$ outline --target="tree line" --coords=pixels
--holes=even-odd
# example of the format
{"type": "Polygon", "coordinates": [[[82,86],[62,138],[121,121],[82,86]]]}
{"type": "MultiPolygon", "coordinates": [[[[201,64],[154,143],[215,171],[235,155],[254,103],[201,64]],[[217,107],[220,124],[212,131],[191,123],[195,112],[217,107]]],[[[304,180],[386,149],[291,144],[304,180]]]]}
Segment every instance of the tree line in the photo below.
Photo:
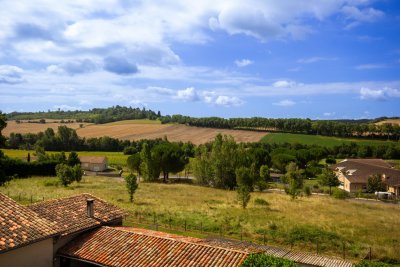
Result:
{"type": "Polygon", "coordinates": [[[308,134],[344,137],[354,137],[383,138],[393,140],[399,140],[400,136],[400,126],[396,124],[386,123],[378,125],[371,122],[347,121],[325,120],[316,120],[293,118],[286,119],[278,118],[279,119],[257,117],[249,118],[232,118],[228,119],[216,117],[196,118],[187,116],[177,115],[167,116],[160,117],[161,123],[176,123],[199,127],[233,129],[258,130],[308,134]]]}

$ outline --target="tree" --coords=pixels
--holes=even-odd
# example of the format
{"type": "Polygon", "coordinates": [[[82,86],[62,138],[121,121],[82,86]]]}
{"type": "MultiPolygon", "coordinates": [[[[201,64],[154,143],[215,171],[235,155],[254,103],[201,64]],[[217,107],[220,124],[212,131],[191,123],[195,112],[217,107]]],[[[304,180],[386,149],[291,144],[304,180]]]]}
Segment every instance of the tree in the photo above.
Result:
{"type": "Polygon", "coordinates": [[[140,155],[141,159],[141,163],[140,167],[141,173],[145,181],[154,181],[158,179],[159,177],[160,171],[160,167],[157,163],[152,157],[151,150],[148,144],[149,143],[144,143],[141,150],[140,155]]]}
{"type": "Polygon", "coordinates": [[[199,145],[201,146],[198,146],[195,153],[195,157],[192,162],[193,168],[193,173],[196,178],[197,183],[208,186],[213,185],[212,163],[210,159],[210,154],[207,149],[208,148],[204,145],[199,145]]]}
{"type": "Polygon", "coordinates": [[[262,165],[260,168],[260,177],[266,182],[270,182],[271,180],[271,178],[269,168],[267,165],[262,165]]]}
{"type": "Polygon", "coordinates": [[[75,181],[79,183],[82,179],[82,178],[84,171],[82,169],[80,164],[76,164],[76,165],[72,167],[73,179],[75,181]]]}
{"type": "Polygon", "coordinates": [[[134,174],[130,173],[129,175],[125,177],[126,186],[127,188],[130,199],[130,202],[133,202],[133,196],[138,187],[137,181],[137,177],[134,174]]]}
{"type": "Polygon", "coordinates": [[[338,178],[335,173],[328,168],[325,168],[322,172],[318,177],[318,178],[322,185],[329,186],[329,193],[331,196],[332,192],[331,188],[334,187],[339,186],[340,184],[340,180],[339,182],[338,178]]]}
{"type": "Polygon", "coordinates": [[[244,267],[263,266],[286,267],[296,267],[299,265],[298,264],[290,260],[273,256],[268,255],[264,253],[252,253],[248,256],[247,256],[243,263],[242,263],[240,267],[244,267]]]}
{"type": "Polygon", "coordinates": [[[241,167],[237,169],[235,173],[236,175],[236,182],[239,187],[242,186],[248,187],[249,191],[253,191],[254,179],[251,174],[250,171],[250,169],[245,167],[241,167]]]}
{"type": "Polygon", "coordinates": [[[128,157],[127,161],[127,165],[128,169],[132,172],[136,172],[140,180],[141,173],[141,169],[140,167],[141,163],[141,160],[140,153],[136,153],[128,157]]]}
{"type": "Polygon", "coordinates": [[[155,146],[152,150],[152,156],[153,160],[157,163],[161,170],[163,174],[163,179],[164,183],[169,179],[169,173],[177,173],[183,170],[187,162],[183,151],[178,144],[168,142],[164,142],[155,146]]]}
{"type": "Polygon", "coordinates": [[[80,166],[81,162],[77,153],[73,151],[68,155],[67,164],[72,167],[79,164],[80,166]]]}
{"type": "Polygon", "coordinates": [[[287,172],[285,175],[285,177],[288,183],[288,187],[285,188],[286,193],[290,195],[292,199],[294,199],[299,195],[300,191],[300,190],[303,186],[303,175],[302,170],[300,170],[294,162],[292,162],[288,164],[287,168],[287,172]]]}
{"type": "Polygon", "coordinates": [[[3,147],[5,143],[6,138],[2,135],[2,131],[7,125],[6,120],[7,120],[5,115],[0,111],[0,147],[3,147]]]}
{"type": "Polygon", "coordinates": [[[367,184],[367,192],[372,193],[377,192],[386,191],[386,187],[382,180],[382,175],[380,174],[373,174],[368,177],[367,184]]]}
{"type": "Polygon", "coordinates": [[[237,196],[238,200],[244,210],[246,208],[248,203],[250,200],[251,194],[250,196],[250,191],[248,187],[244,185],[239,185],[236,190],[237,192],[237,196]]]}
{"type": "Polygon", "coordinates": [[[73,170],[69,165],[65,164],[58,164],[56,167],[56,174],[60,181],[63,186],[66,187],[74,181],[74,174],[73,170]]]}

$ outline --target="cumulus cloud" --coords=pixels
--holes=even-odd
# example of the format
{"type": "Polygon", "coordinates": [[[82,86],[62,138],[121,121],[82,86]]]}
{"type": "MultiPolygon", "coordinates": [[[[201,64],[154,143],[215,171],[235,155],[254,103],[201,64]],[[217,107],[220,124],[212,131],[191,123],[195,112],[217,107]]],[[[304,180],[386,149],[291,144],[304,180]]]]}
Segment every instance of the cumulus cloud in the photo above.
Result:
{"type": "Polygon", "coordinates": [[[202,96],[205,103],[221,106],[229,107],[234,106],[239,106],[245,103],[244,102],[243,100],[235,96],[220,95],[216,92],[212,91],[204,91],[203,93],[202,91],[202,96]]]}
{"type": "Polygon", "coordinates": [[[384,101],[394,97],[396,98],[400,97],[400,90],[387,87],[385,87],[381,89],[372,89],[364,87],[363,86],[360,90],[360,98],[363,100],[371,100],[384,101]]]}
{"type": "Polygon", "coordinates": [[[282,100],[278,102],[275,102],[272,104],[276,106],[287,107],[293,106],[297,103],[293,101],[288,99],[284,99],[286,100],[282,100]]]}
{"type": "Polygon", "coordinates": [[[254,61],[247,59],[243,59],[241,60],[235,60],[235,64],[239,67],[244,67],[249,65],[254,64],[254,61]]]}
{"type": "Polygon", "coordinates": [[[120,75],[127,75],[134,74],[138,72],[138,68],[135,64],[128,61],[124,58],[120,57],[108,57],[104,59],[104,69],[107,71],[120,75]]]}
{"type": "Polygon", "coordinates": [[[182,90],[178,90],[176,94],[176,98],[180,100],[191,102],[200,100],[199,99],[199,97],[196,91],[193,87],[192,87],[182,90]]]}
{"type": "Polygon", "coordinates": [[[47,71],[51,73],[60,74],[67,74],[71,75],[87,73],[95,71],[98,68],[96,64],[92,61],[88,59],[85,59],[81,60],[72,61],[64,63],[63,63],[56,65],[51,65],[47,67],[47,71]]]}
{"type": "Polygon", "coordinates": [[[15,84],[24,82],[24,80],[22,76],[23,72],[24,71],[20,68],[16,66],[8,65],[0,65],[0,84],[15,84]]]}

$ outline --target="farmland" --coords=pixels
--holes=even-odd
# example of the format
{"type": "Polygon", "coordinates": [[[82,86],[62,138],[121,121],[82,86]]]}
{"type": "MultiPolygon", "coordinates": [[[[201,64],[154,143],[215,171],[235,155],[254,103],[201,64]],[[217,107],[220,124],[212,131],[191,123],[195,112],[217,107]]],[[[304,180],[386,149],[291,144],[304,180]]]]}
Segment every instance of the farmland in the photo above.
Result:
{"type": "Polygon", "coordinates": [[[325,196],[314,196],[291,201],[287,195],[276,193],[252,193],[252,199],[247,209],[243,210],[237,202],[235,192],[190,185],[176,184],[141,183],[135,195],[135,200],[133,204],[128,201],[128,197],[123,180],[118,178],[94,177],[87,176],[80,184],[74,183],[66,188],[56,185],[57,178],[34,177],[29,179],[19,179],[11,181],[7,187],[1,187],[0,192],[7,194],[24,204],[29,203],[31,195],[33,201],[67,196],[86,192],[91,193],[112,203],[126,210],[129,214],[124,224],[132,225],[136,215],[141,214],[142,221],[146,220],[152,223],[154,219],[167,225],[170,218],[174,225],[178,224],[182,226],[185,220],[189,226],[202,224],[204,230],[209,232],[220,233],[240,238],[240,231],[244,233],[244,237],[253,240],[257,237],[256,233],[266,232],[267,244],[279,246],[290,246],[289,240],[295,238],[294,249],[315,251],[315,243],[311,240],[307,242],[300,241],[299,236],[306,235],[309,240],[318,232],[320,250],[325,254],[341,256],[341,242],[347,242],[347,257],[359,258],[366,255],[368,247],[372,247],[374,255],[380,258],[388,257],[400,260],[400,256],[397,249],[400,238],[400,206],[391,204],[361,203],[344,200],[338,200],[325,196]],[[254,199],[262,199],[267,201],[267,205],[256,205],[254,199]],[[301,230],[294,234],[294,229],[301,230]]]}
{"type": "Polygon", "coordinates": [[[387,123],[400,125],[400,119],[385,119],[387,120],[380,121],[374,124],[378,125],[381,125],[387,123]]]}
{"type": "Polygon", "coordinates": [[[109,136],[113,138],[117,138],[123,140],[130,140],[153,139],[167,137],[169,141],[174,141],[191,142],[195,144],[202,144],[213,140],[218,133],[231,135],[239,142],[258,142],[266,133],[250,131],[193,127],[184,125],[170,124],[162,124],[158,121],[152,120],[130,120],[128,121],[121,121],[104,124],[83,124],[81,128],[79,123],[74,123],[62,124],[53,122],[44,124],[34,123],[15,123],[15,121],[9,121],[7,126],[3,132],[6,137],[12,132],[17,133],[35,133],[43,131],[49,127],[55,129],[60,125],[65,125],[68,127],[76,129],[79,136],[88,138],[95,137],[109,136]]]}
{"type": "Polygon", "coordinates": [[[296,134],[286,133],[271,133],[264,136],[261,140],[262,142],[271,143],[279,143],[277,144],[288,143],[294,144],[296,143],[308,145],[317,145],[329,147],[340,145],[344,143],[349,143],[354,142],[360,145],[380,145],[390,143],[393,141],[370,140],[345,138],[334,137],[315,135],[296,134]]]}

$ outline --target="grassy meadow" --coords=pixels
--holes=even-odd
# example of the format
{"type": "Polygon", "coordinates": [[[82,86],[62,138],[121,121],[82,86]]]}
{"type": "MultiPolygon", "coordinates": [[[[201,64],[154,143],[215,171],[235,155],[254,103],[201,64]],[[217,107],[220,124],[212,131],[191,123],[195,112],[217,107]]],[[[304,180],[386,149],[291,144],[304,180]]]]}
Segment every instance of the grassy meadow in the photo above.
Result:
{"type": "MultiPolygon", "coordinates": [[[[325,196],[304,197],[293,201],[285,194],[277,193],[253,193],[248,209],[243,210],[237,201],[235,192],[191,185],[177,184],[141,183],[134,197],[134,203],[130,203],[123,179],[119,178],[97,177],[87,176],[80,184],[74,183],[67,188],[57,185],[57,177],[37,177],[13,180],[5,187],[0,187],[0,192],[7,194],[21,203],[26,204],[37,201],[68,196],[85,192],[91,193],[124,209],[129,214],[125,221],[125,225],[136,225],[139,214],[142,221],[163,223],[168,230],[168,223],[183,228],[186,220],[188,229],[201,226],[203,231],[212,232],[216,235],[222,234],[240,238],[241,233],[245,239],[262,241],[265,233],[266,244],[288,248],[293,244],[295,250],[315,252],[317,240],[321,254],[342,256],[342,244],[346,243],[346,256],[356,260],[365,256],[370,245],[372,248],[374,257],[381,258],[387,257],[399,260],[398,246],[400,241],[400,206],[392,204],[366,203],[347,200],[338,200],[325,196]]],[[[188,232],[183,234],[199,236],[200,232],[188,232]]]]}
{"type": "MultiPolygon", "coordinates": [[[[77,152],[79,156],[107,156],[109,165],[113,166],[117,165],[121,166],[125,166],[128,155],[124,155],[123,152],[111,152],[91,151],[79,151],[77,152]]],[[[5,149],[1,149],[7,157],[8,156],[14,158],[26,158],[28,153],[32,156],[34,155],[35,151],[31,150],[27,150],[5,149]]],[[[47,151],[46,153],[50,154],[55,153],[60,153],[58,152],[47,151]]],[[[65,152],[67,157],[69,153],[70,152],[65,152]]]]}
{"type": "Polygon", "coordinates": [[[272,143],[279,143],[277,144],[286,143],[290,143],[294,144],[296,143],[308,145],[317,145],[329,147],[333,147],[345,143],[350,144],[348,143],[354,142],[361,145],[379,145],[388,143],[393,141],[370,140],[362,139],[346,138],[334,137],[315,135],[295,134],[287,133],[269,133],[262,138],[261,142],[272,143]]]}

